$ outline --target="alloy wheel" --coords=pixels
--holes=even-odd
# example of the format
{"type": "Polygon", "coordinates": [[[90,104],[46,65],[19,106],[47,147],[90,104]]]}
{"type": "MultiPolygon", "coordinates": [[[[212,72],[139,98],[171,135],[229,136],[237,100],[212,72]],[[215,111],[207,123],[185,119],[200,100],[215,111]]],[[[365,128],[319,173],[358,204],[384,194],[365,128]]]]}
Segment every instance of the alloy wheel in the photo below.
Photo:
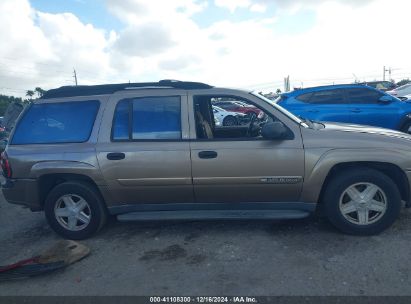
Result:
{"type": "Polygon", "coordinates": [[[387,199],[383,190],[376,185],[371,183],[357,183],[348,187],[342,194],[339,201],[339,209],[344,218],[350,222],[359,225],[369,225],[378,221],[385,213],[387,209],[387,199]]]}
{"type": "Polygon", "coordinates": [[[59,224],[66,229],[72,231],[77,231],[82,230],[88,226],[90,222],[91,218],[91,209],[89,205],[86,200],[82,197],[78,195],[74,194],[67,194],[60,197],[57,201],[55,205],[54,211],[55,217],[59,224]]]}

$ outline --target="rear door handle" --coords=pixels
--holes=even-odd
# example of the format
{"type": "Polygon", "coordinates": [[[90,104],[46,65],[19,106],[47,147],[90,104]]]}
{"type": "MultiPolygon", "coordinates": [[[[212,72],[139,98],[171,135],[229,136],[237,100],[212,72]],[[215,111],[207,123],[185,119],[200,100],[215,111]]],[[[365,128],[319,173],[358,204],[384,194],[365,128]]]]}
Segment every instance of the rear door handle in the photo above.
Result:
{"type": "Polygon", "coordinates": [[[356,108],[352,109],[351,108],[351,112],[355,113],[359,113],[362,112],[360,109],[356,108]]]}
{"type": "Polygon", "coordinates": [[[216,151],[202,151],[198,153],[199,158],[204,159],[212,159],[217,158],[217,154],[218,155],[216,151]]]}
{"type": "Polygon", "coordinates": [[[121,160],[125,158],[125,154],[123,153],[108,153],[107,155],[107,159],[110,160],[121,160]]]}
{"type": "Polygon", "coordinates": [[[308,110],[308,112],[313,113],[317,113],[320,111],[316,110],[308,110]]]}

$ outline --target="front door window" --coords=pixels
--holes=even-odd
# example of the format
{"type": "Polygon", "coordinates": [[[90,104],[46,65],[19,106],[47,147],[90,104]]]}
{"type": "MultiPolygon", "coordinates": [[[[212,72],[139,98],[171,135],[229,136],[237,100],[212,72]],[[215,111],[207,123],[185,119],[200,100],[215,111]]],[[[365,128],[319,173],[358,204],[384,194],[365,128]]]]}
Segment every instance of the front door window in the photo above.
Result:
{"type": "Polygon", "coordinates": [[[205,140],[208,139],[232,139],[236,140],[257,139],[262,139],[261,130],[264,124],[275,121],[277,119],[259,107],[246,100],[239,98],[220,96],[194,96],[194,103],[196,123],[197,138],[205,140]]]}

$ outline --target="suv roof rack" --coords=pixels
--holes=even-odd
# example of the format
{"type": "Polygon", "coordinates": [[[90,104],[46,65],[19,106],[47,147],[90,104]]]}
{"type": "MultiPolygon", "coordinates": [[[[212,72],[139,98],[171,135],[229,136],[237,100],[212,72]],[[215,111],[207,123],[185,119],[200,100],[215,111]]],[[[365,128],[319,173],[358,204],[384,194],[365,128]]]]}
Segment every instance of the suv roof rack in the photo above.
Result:
{"type": "Polygon", "coordinates": [[[129,83],[112,84],[94,85],[68,86],[63,86],[59,88],[48,90],[42,97],[42,99],[46,99],[64,97],[84,96],[95,95],[113,94],[114,93],[121,90],[144,89],[144,88],[151,89],[172,88],[188,90],[199,89],[209,89],[214,87],[207,84],[198,82],[193,82],[173,80],[161,80],[157,82],[129,83]]]}

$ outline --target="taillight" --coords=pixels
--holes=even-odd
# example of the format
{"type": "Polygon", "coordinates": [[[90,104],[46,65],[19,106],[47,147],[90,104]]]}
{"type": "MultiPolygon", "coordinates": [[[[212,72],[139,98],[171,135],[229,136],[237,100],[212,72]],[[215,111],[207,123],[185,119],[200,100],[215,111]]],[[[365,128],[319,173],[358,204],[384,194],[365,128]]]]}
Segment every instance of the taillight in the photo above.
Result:
{"type": "Polygon", "coordinates": [[[7,178],[11,178],[12,176],[12,172],[11,168],[6,151],[1,154],[1,166],[3,173],[3,175],[7,178]]]}

